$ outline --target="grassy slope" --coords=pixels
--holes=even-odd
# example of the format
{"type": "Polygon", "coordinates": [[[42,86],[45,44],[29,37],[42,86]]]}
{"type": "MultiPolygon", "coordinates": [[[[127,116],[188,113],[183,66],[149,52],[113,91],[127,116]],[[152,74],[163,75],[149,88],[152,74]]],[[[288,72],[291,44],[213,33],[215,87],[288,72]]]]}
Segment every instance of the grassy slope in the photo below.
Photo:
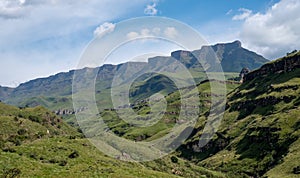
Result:
{"type": "Polygon", "coordinates": [[[100,177],[175,177],[174,175],[150,170],[139,164],[123,162],[118,160],[107,157],[93,146],[85,139],[71,139],[64,137],[54,137],[56,138],[42,139],[16,147],[14,147],[15,151],[14,153],[2,152],[0,156],[1,158],[0,170],[3,170],[2,175],[9,174],[12,169],[20,169],[22,177],[100,177]],[[73,158],[68,156],[75,152],[78,153],[79,157],[73,158]]]}
{"type": "Polygon", "coordinates": [[[196,153],[191,149],[187,149],[187,145],[191,147],[198,141],[201,131],[188,141],[186,142],[186,146],[181,149],[181,156],[191,159],[200,165],[217,171],[226,172],[229,177],[248,177],[252,176],[289,177],[295,177],[300,176],[293,173],[294,168],[300,166],[299,151],[299,140],[300,134],[299,130],[300,102],[300,68],[294,70],[286,73],[273,73],[266,76],[257,78],[251,81],[245,83],[233,91],[228,97],[228,105],[223,122],[213,139],[206,147],[202,149],[202,152],[196,153]]]}
{"type": "Polygon", "coordinates": [[[144,163],[145,164],[125,162],[106,156],[98,150],[85,138],[73,128],[64,123],[62,120],[47,110],[41,107],[20,109],[0,103],[0,144],[1,148],[0,155],[0,177],[12,177],[16,176],[25,177],[131,177],[176,177],[180,176],[189,177],[201,176],[218,177],[223,177],[222,174],[197,166],[179,158],[177,163],[172,163],[171,155],[155,161],[144,163]]]}
{"type": "MultiPolygon", "coordinates": [[[[124,121],[118,118],[116,111],[105,111],[101,113],[102,118],[113,132],[128,139],[137,140],[152,140],[160,137],[166,134],[171,130],[178,119],[181,103],[179,96],[181,96],[177,90],[176,92],[172,93],[165,98],[168,104],[166,112],[161,120],[157,123],[152,126],[148,127],[130,127],[130,125],[124,121]]],[[[210,92],[210,82],[203,82],[205,83],[199,84],[197,88],[199,92],[199,97],[201,109],[202,116],[206,111],[207,112],[210,105],[210,101],[208,97],[211,93],[210,92]]],[[[143,102],[136,105],[133,109],[140,115],[139,117],[143,116],[147,117],[147,113],[151,111],[150,107],[148,106],[148,102],[143,102]]],[[[194,88],[194,90],[185,89],[182,93],[185,93],[183,97],[189,97],[196,93],[194,88]]],[[[235,88],[240,84],[234,83],[227,83],[227,88],[228,92],[235,88]]]]}

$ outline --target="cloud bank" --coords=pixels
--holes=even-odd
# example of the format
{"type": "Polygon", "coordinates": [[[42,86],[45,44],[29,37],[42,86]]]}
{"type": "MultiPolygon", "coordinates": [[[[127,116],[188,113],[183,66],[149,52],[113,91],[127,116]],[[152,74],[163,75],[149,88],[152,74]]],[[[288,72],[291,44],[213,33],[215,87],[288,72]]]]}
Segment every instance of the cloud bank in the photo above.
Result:
{"type": "Polygon", "coordinates": [[[95,29],[94,34],[94,36],[99,38],[105,35],[106,34],[113,32],[115,28],[115,24],[108,22],[106,22],[104,23],[95,29]]]}
{"type": "Polygon", "coordinates": [[[37,77],[48,76],[55,73],[75,68],[82,52],[89,41],[93,39],[94,35],[102,35],[113,30],[114,24],[104,22],[109,21],[116,21],[124,16],[135,16],[131,13],[138,13],[142,15],[145,4],[151,3],[151,0],[131,0],[133,1],[121,0],[116,1],[108,0],[82,0],[78,1],[70,0],[0,0],[0,22],[1,26],[0,33],[0,56],[1,60],[0,71],[0,85],[15,86],[15,82],[23,82],[37,77]],[[129,12],[128,9],[134,10],[129,12]]]}
{"type": "Polygon", "coordinates": [[[282,0],[274,5],[264,13],[251,13],[251,11],[243,10],[243,15],[235,16],[234,19],[244,20],[241,31],[239,36],[244,42],[246,46],[260,53],[265,55],[268,59],[275,59],[295,49],[300,49],[300,14],[299,16],[300,8],[300,0],[282,0]]]}

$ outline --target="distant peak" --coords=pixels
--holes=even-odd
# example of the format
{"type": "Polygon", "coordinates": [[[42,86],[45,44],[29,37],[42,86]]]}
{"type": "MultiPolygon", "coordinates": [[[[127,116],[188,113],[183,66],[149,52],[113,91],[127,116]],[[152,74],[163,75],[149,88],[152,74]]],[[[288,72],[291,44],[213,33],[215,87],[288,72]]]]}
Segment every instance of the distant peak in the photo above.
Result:
{"type": "Polygon", "coordinates": [[[231,44],[235,45],[239,47],[242,47],[242,45],[241,41],[237,40],[231,43],[231,44]]]}
{"type": "Polygon", "coordinates": [[[176,51],[175,51],[171,53],[171,57],[175,58],[176,59],[180,59],[181,57],[185,57],[193,55],[192,54],[190,51],[180,50],[176,51]]]}
{"type": "Polygon", "coordinates": [[[215,45],[217,46],[221,46],[219,45],[223,46],[221,45],[225,46],[229,46],[233,48],[241,48],[242,46],[242,45],[241,41],[237,40],[235,41],[234,41],[230,43],[221,43],[215,45]]]}

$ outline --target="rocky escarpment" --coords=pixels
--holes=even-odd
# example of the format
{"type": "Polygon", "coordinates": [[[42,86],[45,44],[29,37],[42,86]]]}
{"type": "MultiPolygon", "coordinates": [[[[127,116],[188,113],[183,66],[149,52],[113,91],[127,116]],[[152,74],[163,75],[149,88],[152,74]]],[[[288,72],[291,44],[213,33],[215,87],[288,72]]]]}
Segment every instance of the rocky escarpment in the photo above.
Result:
{"type": "Polygon", "coordinates": [[[297,68],[300,68],[300,52],[298,52],[298,53],[287,56],[275,61],[264,65],[259,69],[251,72],[244,77],[244,82],[252,80],[255,78],[264,76],[268,74],[277,73],[289,72],[297,68]]]}
{"type": "MultiPolygon", "coordinates": [[[[212,51],[213,51],[219,60],[220,61],[211,61],[215,59],[214,58],[210,58],[206,61],[210,63],[210,66],[215,66],[214,62],[220,62],[224,72],[240,72],[241,68],[247,67],[251,70],[257,69],[258,68],[269,61],[262,56],[246,49],[242,47],[242,43],[239,41],[235,41],[231,43],[222,44],[218,44],[211,46],[212,51]]],[[[197,50],[192,53],[194,54],[201,59],[204,56],[208,56],[202,54],[209,53],[210,49],[208,47],[204,47],[200,50],[197,50]]]]}
{"type": "Polygon", "coordinates": [[[64,115],[73,115],[77,113],[82,112],[88,109],[87,107],[81,107],[75,110],[71,109],[60,109],[53,112],[57,115],[63,116],[64,115]]]}
{"type": "Polygon", "coordinates": [[[267,64],[263,65],[260,69],[256,70],[244,75],[244,83],[240,88],[239,86],[239,91],[237,91],[229,97],[228,102],[226,108],[231,112],[238,111],[239,113],[238,119],[242,119],[251,114],[270,114],[274,111],[279,109],[274,106],[280,103],[284,105],[290,105],[295,107],[299,105],[297,99],[299,94],[300,84],[295,80],[300,77],[299,73],[300,63],[300,52],[298,53],[294,53],[282,58],[267,64]],[[285,82],[281,84],[281,82],[285,82]]]}

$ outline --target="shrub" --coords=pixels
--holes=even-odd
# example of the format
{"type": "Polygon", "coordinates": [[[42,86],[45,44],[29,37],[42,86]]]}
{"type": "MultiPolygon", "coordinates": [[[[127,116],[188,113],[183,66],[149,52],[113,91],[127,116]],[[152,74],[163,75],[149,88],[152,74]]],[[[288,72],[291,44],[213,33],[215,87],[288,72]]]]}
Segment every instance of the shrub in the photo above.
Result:
{"type": "Polygon", "coordinates": [[[55,135],[59,135],[60,134],[59,131],[55,131],[57,130],[53,131],[54,136],[55,135]]]}
{"type": "Polygon", "coordinates": [[[69,139],[76,139],[76,136],[69,136],[69,139]]]}
{"type": "Polygon", "coordinates": [[[0,139],[0,149],[4,148],[5,146],[5,142],[1,137],[0,139]]]}
{"type": "Polygon", "coordinates": [[[41,137],[45,136],[45,133],[39,131],[37,134],[34,135],[38,138],[43,138],[41,137]]]}
{"type": "Polygon", "coordinates": [[[83,133],[82,129],[78,128],[77,130],[79,133],[83,133]]]}
{"type": "Polygon", "coordinates": [[[108,169],[104,169],[100,172],[104,173],[108,173],[111,174],[116,172],[111,168],[106,168],[108,169]]]}
{"type": "Polygon", "coordinates": [[[20,139],[16,139],[15,141],[15,145],[18,146],[19,146],[23,143],[22,142],[20,139]]]}
{"type": "Polygon", "coordinates": [[[14,121],[18,122],[19,120],[17,116],[15,116],[14,119],[14,121]]]}
{"type": "Polygon", "coordinates": [[[50,158],[49,163],[56,164],[54,163],[58,163],[61,162],[56,159],[51,159],[50,158]]]}
{"type": "Polygon", "coordinates": [[[296,174],[300,174],[300,166],[295,167],[293,169],[293,173],[296,174]]]}
{"type": "Polygon", "coordinates": [[[17,151],[15,149],[8,147],[9,148],[4,148],[3,150],[4,152],[15,153],[17,151]]]}
{"type": "Polygon", "coordinates": [[[4,171],[4,176],[2,176],[6,178],[7,177],[12,177],[10,178],[17,177],[21,174],[21,170],[17,168],[14,168],[10,169],[6,171],[4,171]]]}
{"type": "Polygon", "coordinates": [[[19,113],[18,116],[20,118],[25,118],[23,114],[21,113],[19,113]]]}
{"type": "Polygon", "coordinates": [[[59,166],[66,166],[67,165],[67,161],[66,160],[62,160],[59,162],[59,166]]]}
{"type": "Polygon", "coordinates": [[[178,163],[178,158],[174,156],[173,157],[172,155],[171,160],[173,163],[178,163]]]}
{"type": "Polygon", "coordinates": [[[31,153],[30,156],[30,158],[37,160],[38,158],[36,154],[35,153],[31,153]]]}
{"type": "Polygon", "coordinates": [[[72,159],[75,158],[79,157],[79,155],[78,151],[75,151],[71,153],[68,157],[72,159]]]}
{"type": "Polygon", "coordinates": [[[30,118],[28,119],[34,122],[41,123],[41,119],[37,116],[30,115],[28,118],[30,118]]]}
{"type": "Polygon", "coordinates": [[[26,130],[22,128],[23,129],[19,129],[17,133],[20,135],[22,135],[26,134],[27,131],[26,130]]]}

